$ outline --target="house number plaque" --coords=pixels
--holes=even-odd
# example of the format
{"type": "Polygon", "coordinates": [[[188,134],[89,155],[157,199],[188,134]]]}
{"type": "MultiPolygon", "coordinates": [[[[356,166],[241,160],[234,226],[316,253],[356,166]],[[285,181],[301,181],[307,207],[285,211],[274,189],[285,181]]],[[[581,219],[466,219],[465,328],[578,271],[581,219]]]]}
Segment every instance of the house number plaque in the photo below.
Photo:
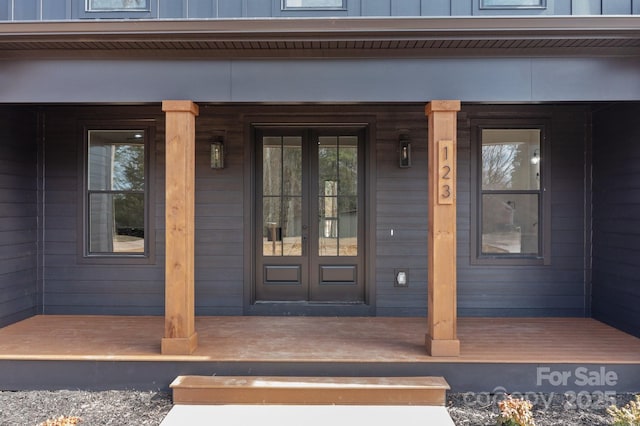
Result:
{"type": "Polygon", "coordinates": [[[440,140],[438,143],[438,204],[453,204],[454,200],[454,193],[455,189],[454,176],[455,172],[454,167],[454,162],[453,141],[449,140],[440,140]]]}

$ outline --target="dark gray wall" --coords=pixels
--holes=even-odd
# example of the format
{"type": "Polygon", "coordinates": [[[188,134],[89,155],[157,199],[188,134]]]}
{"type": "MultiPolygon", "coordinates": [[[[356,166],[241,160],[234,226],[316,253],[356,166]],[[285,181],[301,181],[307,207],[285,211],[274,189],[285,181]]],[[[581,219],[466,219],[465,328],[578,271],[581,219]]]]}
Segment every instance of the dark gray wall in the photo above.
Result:
{"type": "MultiPolygon", "coordinates": [[[[588,313],[585,297],[585,232],[586,204],[584,155],[586,137],[585,128],[587,111],[584,107],[468,106],[458,114],[458,242],[458,311],[461,316],[583,316],[588,313]],[[471,179],[471,161],[470,118],[551,118],[551,244],[551,264],[531,266],[483,266],[471,264],[471,192],[474,188],[471,179]]],[[[377,311],[379,315],[425,315],[427,268],[427,185],[426,126],[422,109],[418,107],[408,110],[391,106],[387,112],[378,116],[377,167],[377,252],[376,261],[377,311]],[[398,129],[410,129],[412,136],[413,168],[400,170],[396,165],[398,129]],[[408,268],[410,273],[410,288],[393,288],[393,269],[408,268]],[[390,236],[390,229],[394,229],[394,236],[390,236]]]]}
{"type": "Polygon", "coordinates": [[[640,103],[609,106],[595,112],[593,116],[593,281],[593,316],[618,328],[640,336],[640,154],[640,103]]]}
{"type": "Polygon", "coordinates": [[[160,102],[167,99],[189,99],[198,102],[416,102],[432,99],[462,99],[467,102],[527,102],[640,100],[640,57],[599,57],[533,58],[518,57],[496,58],[365,59],[175,60],[139,60],[41,59],[0,61],[3,77],[0,81],[0,103],[123,103],[160,102]]]}
{"type": "MultiPolygon", "coordinates": [[[[458,229],[459,307],[461,315],[518,316],[585,316],[585,170],[584,163],[586,111],[581,107],[560,107],[478,106],[466,105],[459,117],[459,146],[458,229]],[[552,118],[552,265],[511,267],[470,266],[470,166],[471,156],[469,119],[484,116],[520,117],[527,116],[552,118]]],[[[139,107],[58,107],[47,110],[46,196],[45,309],[46,313],[162,314],[164,301],[164,167],[163,116],[158,105],[139,107]],[[145,265],[112,265],[86,264],[79,256],[78,194],[80,134],[77,127],[80,119],[150,118],[157,121],[154,189],[156,196],[155,261],[145,265]]],[[[245,104],[230,106],[202,104],[196,123],[196,302],[198,315],[239,315],[243,313],[247,275],[245,258],[250,209],[244,191],[252,178],[244,166],[251,156],[246,150],[248,117],[260,117],[260,122],[268,122],[270,115],[281,118],[308,115],[314,122],[330,115],[370,117],[375,124],[374,140],[369,141],[375,160],[374,202],[375,232],[374,275],[370,284],[377,315],[424,315],[426,311],[427,287],[427,123],[424,114],[424,103],[416,104],[373,104],[332,106],[312,105],[265,106],[245,104]],[[211,170],[209,163],[209,152],[212,135],[224,134],[228,165],[223,170],[211,170]],[[401,170],[397,164],[398,134],[408,130],[413,144],[413,167],[401,170]],[[398,268],[409,269],[409,288],[393,287],[393,271],[398,268]]]]}
{"type": "Polygon", "coordinates": [[[37,204],[37,156],[36,123],[35,114],[22,109],[2,107],[0,111],[0,287],[0,326],[32,316],[39,311],[37,260],[38,209],[37,204]]]}
{"type": "Polygon", "coordinates": [[[585,248],[588,240],[584,224],[588,214],[588,192],[585,186],[585,153],[587,136],[585,129],[587,109],[579,106],[550,106],[538,107],[496,106],[468,107],[459,115],[458,141],[459,145],[458,240],[458,309],[461,316],[583,316],[588,314],[585,292],[585,248]],[[551,194],[551,265],[519,266],[483,266],[470,264],[471,201],[470,192],[475,190],[470,177],[470,163],[473,159],[470,143],[470,131],[469,122],[470,118],[550,118],[550,158],[544,159],[551,162],[551,184],[547,187],[551,194]]]}
{"type": "Polygon", "coordinates": [[[57,20],[119,18],[184,19],[285,17],[318,16],[458,16],[495,15],[569,15],[636,14],[640,13],[640,2],[636,0],[547,0],[547,7],[543,9],[480,10],[479,0],[348,0],[346,11],[281,11],[281,0],[174,0],[168,1],[150,0],[150,10],[146,12],[112,12],[88,13],[84,11],[85,0],[0,0],[0,20],[57,20]]]}
{"type": "MultiPolygon", "coordinates": [[[[44,179],[46,183],[46,195],[44,205],[44,219],[46,228],[44,250],[44,313],[49,314],[119,314],[164,315],[164,278],[163,267],[164,257],[163,234],[161,226],[156,229],[156,246],[151,249],[157,258],[150,264],[88,263],[82,259],[80,203],[82,186],[81,149],[83,144],[81,123],[85,120],[144,119],[154,120],[162,117],[160,106],[149,109],[144,107],[130,108],[82,108],[62,107],[46,109],[46,119],[44,157],[44,179]]],[[[164,224],[162,200],[158,200],[158,205],[152,208],[152,214],[157,216],[156,223],[164,224]]],[[[164,132],[159,119],[155,143],[160,149],[164,144],[164,132]]],[[[155,188],[164,188],[162,173],[158,173],[151,186],[155,188]]]]}
{"type": "Polygon", "coordinates": [[[377,113],[377,138],[375,142],[376,166],[376,247],[376,308],[378,315],[425,315],[427,299],[427,120],[425,116],[424,105],[392,106],[381,108],[377,113]],[[409,133],[412,144],[412,168],[398,168],[398,139],[401,131],[409,133]],[[394,269],[406,269],[409,274],[409,287],[405,288],[394,287],[394,269]]]}
{"type": "MultiPolygon", "coordinates": [[[[45,177],[48,186],[45,205],[47,229],[45,251],[45,312],[51,314],[109,314],[164,315],[164,222],[164,170],[165,166],[164,117],[160,105],[148,107],[60,107],[47,110],[45,177]],[[102,120],[107,127],[110,121],[120,119],[143,119],[154,120],[156,128],[155,151],[155,177],[150,186],[155,195],[156,205],[152,209],[156,229],[149,230],[155,237],[151,261],[146,264],[126,264],[93,262],[82,259],[79,195],[82,186],[80,167],[82,136],[80,125],[84,120],[102,120]]],[[[211,315],[242,314],[243,310],[243,129],[238,112],[222,114],[202,106],[202,116],[197,120],[196,191],[196,302],[198,315],[211,315]],[[226,134],[227,167],[219,171],[211,170],[209,163],[211,133],[226,134]]]]}

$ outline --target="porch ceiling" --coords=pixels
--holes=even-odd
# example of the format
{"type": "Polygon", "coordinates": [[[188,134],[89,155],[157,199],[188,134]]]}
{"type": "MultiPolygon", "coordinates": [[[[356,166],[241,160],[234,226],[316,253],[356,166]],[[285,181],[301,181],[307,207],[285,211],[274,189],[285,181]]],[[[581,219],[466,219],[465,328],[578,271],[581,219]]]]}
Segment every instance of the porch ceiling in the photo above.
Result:
{"type": "Polygon", "coordinates": [[[479,17],[449,18],[338,18],[198,20],[137,20],[45,22],[12,22],[0,24],[0,58],[21,57],[63,57],[67,56],[98,57],[237,57],[401,57],[507,55],[640,55],[640,16],[609,16],[563,17],[479,17]]]}

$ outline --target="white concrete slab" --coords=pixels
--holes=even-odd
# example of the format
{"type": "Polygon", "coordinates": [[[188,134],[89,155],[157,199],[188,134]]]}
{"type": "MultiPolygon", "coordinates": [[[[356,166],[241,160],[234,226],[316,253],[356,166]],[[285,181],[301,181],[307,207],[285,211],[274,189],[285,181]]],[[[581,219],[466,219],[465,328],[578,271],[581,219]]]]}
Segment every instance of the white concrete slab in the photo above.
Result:
{"type": "Polygon", "coordinates": [[[245,426],[250,425],[273,426],[329,426],[352,426],[360,424],[416,426],[455,426],[445,407],[423,406],[357,406],[337,405],[331,406],[315,405],[175,405],[163,421],[160,426],[197,426],[204,425],[227,426],[245,426]]]}

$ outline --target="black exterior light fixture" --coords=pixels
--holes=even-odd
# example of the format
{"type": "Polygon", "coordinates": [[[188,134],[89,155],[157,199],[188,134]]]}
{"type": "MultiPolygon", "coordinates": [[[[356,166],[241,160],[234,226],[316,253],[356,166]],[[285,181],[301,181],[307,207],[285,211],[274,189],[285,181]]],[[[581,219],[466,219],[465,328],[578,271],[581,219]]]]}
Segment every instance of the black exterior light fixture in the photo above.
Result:
{"type": "Polygon", "coordinates": [[[399,135],[399,168],[407,168],[411,167],[411,141],[409,136],[408,131],[401,131],[399,135]]]}
{"type": "Polygon", "coordinates": [[[224,160],[225,155],[224,148],[224,143],[222,137],[216,137],[211,144],[211,169],[220,169],[224,168],[224,160]]]}

